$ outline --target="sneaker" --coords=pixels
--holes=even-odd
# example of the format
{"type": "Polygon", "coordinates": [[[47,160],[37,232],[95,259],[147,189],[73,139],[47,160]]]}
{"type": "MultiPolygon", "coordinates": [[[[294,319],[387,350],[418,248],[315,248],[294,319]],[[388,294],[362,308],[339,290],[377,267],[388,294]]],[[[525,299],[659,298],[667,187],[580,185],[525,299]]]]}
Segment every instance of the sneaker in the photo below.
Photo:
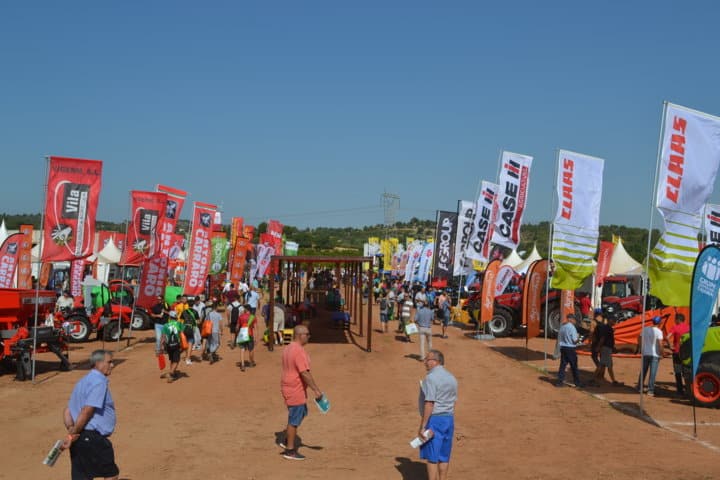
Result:
{"type": "Polygon", "coordinates": [[[651,391],[649,391],[648,390],[647,395],[651,397],[655,397],[655,393],[651,391]]]}
{"type": "Polygon", "coordinates": [[[256,367],[256,362],[252,361],[254,362],[251,362],[249,366],[252,367],[256,367]]]}
{"type": "Polygon", "coordinates": [[[187,358],[185,362],[186,364],[187,365],[192,365],[192,360],[188,358],[188,360],[187,358]]]}
{"type": "Polygon", "coordinates": [[[287,447],[284,441],[278,441],[277,444],[280,448],[287,451],[287,447]]]}
{"type": "Polygon", "coordinates": [[[295,451],[286,450],[283,454],[283,458],[290,460],[303,460],[307,457],[295,451]]]}

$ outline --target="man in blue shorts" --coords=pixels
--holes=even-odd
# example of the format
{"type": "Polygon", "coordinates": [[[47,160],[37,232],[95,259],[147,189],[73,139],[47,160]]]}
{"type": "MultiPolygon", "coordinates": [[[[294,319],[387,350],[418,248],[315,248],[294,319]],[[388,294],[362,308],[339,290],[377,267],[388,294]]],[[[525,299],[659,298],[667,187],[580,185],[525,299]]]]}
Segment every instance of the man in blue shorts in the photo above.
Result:
{"type": "Polygon", "coordinates": [[[432,349],[428,353],[424,361],[428,373],[422,382],[419,397],[419,405],[421,420],[418,435],[422,438],[429,438],[420,448],[420,458],[427,461],[428,480],[443,480],[447,478],[454,433],[454,408],[457,398],[457,379],[444,368],[444,356],[440,351],[432,349]],[[424,432],[429,429],[432,433],[426,437],[424,432]]]}

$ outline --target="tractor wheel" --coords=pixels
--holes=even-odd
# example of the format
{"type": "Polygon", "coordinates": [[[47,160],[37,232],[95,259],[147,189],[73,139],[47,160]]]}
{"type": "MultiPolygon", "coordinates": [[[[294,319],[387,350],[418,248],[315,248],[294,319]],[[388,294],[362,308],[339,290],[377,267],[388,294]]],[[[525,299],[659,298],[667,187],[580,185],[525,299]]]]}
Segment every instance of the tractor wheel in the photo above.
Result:
{"type": "MultiPolygon", "coordinates": [[[[559,305],[560,304],[557,303],[549,305],[549,312],[547,316],[547,333],[548,337],[552,338],[556,338],[561,325],[561,310],[559,305]]],[[[543,323],[543,319],[541,319],[541,323],[543,323]]]]}
{"type": "Polygon", "coordinates": [[[71,333],[68,334],[68,341],[72,343],[79,343],[87,341],[89,338],[92,330],[92,326],[88,318],[82,315],[72,315],[66,320],[70,325],[71,333]]]}
{"type": "Polygon", "coordinates": [[[122,330],[120,324],[116,319],[107,323],[103,328],[103,338],[106,342],[119,340],[122,334],[122,330]]]}
{"type": "Polygon", "coordinates": [[[692,392],[699,405],[705,407],[720,407],[720,365],[713,363],[701,363],[698,368],[692,387],[692,392]]]}
{"type": "Polygon", "coordinates": [[[511,314],[507,311],[503,309],[494,310],[492,319],[488,323],[488,328],[493,335],[497,337],[504,337],[509,336],[513,329],[513,319],[511,314]]]}
{"type": "Polygon", "coordinates": [[[149,316],[145,311],[136,309],[133,314],[132,319],[132,330],[145,330],[150,328],[151,324],[151,320],[149,316]]]}

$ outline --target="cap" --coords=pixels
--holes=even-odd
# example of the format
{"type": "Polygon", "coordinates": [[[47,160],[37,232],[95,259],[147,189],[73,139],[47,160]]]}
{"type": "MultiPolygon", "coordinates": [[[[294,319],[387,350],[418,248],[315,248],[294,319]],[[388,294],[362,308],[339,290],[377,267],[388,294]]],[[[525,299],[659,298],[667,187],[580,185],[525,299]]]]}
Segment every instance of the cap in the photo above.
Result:
{"type": "Polygon", "coordinates": [[[661,318],[660,316],[657,316],[653,317],[652,321],[654,325],[660,324],[662,319],[661,318]]]}
{"type": "Polygon", "coordinates": [[[597,315],[602,315],[603,313],[602,308],[597,308],[595,309],[594,310],[594,314],[597,315]]]}
{"type": "Polygon", "coordinates": [[[172,318],[177,318],[177,314],[175,310],[169,312],[169,316],[172,318]]]}
{"type": "Polygon", "coordinates": [[[565,317],[568,319],[572,319],[575,320],[576,318],[577,317],[573,314],[569,314],[565,317]]]}

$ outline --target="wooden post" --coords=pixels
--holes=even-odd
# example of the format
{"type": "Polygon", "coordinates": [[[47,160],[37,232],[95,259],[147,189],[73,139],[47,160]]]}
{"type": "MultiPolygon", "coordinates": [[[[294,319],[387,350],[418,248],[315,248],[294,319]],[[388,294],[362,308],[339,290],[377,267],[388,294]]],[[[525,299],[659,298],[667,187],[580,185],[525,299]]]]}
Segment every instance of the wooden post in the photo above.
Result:
{"type": "Polygon", "coordinates": [[[266,326],[269,331],[268,346],[269,351],[274,351],[274,342],[275,338],[274,329],[274,313],[275,297],[274,293],[275,287],[275,276],[270,274],[269,285],[270,294],[269,297],[269,306],[266,326]]]}
{"type": "MultiPolygon", "coordinates": [[[[372,302],[368,300],[368,306],[367,310],[368,314],[367,325],[367,332],[368,330],[367,338],[366,351],[371,353],[372,321],[372,302]]],[[[371,289],[373,284],[373,268],[371,263],[368,272],[368,288],[371,289]]]]}

